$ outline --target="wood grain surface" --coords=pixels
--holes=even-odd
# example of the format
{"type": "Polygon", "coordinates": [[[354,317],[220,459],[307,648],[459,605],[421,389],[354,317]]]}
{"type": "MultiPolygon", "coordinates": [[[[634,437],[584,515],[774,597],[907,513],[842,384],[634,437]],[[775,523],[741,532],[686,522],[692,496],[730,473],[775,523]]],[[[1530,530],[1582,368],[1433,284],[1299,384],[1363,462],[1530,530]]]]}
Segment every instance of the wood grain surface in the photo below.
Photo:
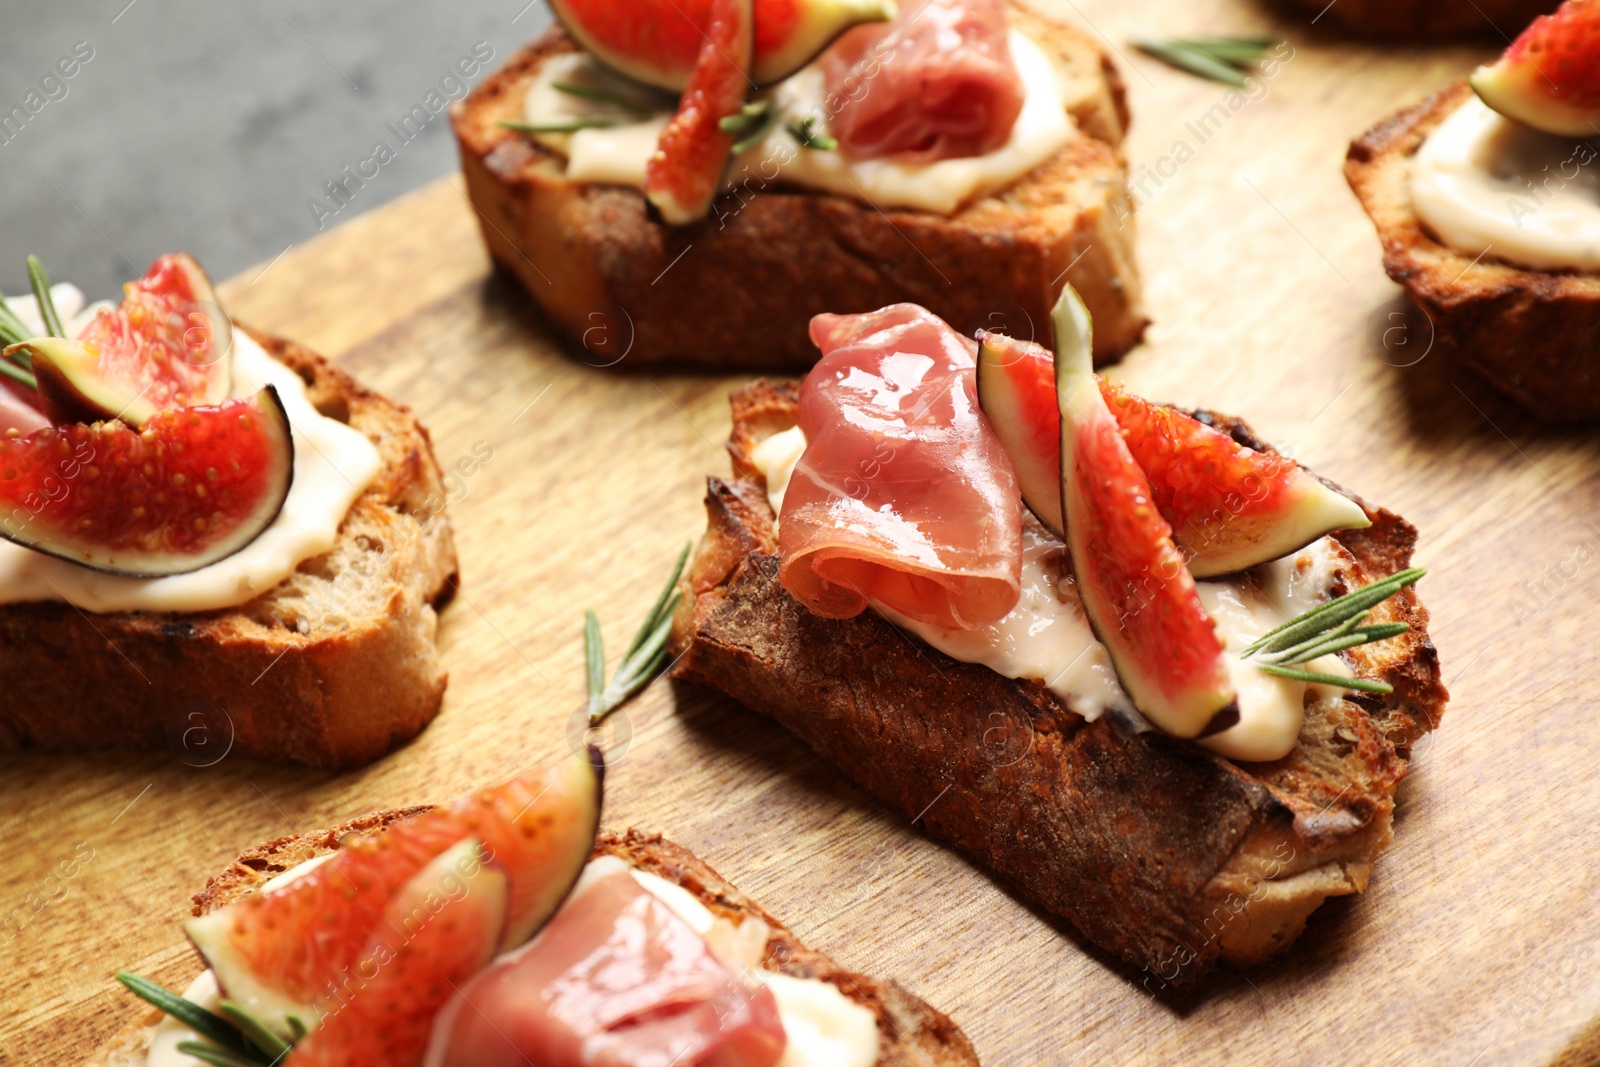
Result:
{"type": "MultiPolygon", "coordinates": [[[[788,735],[717,696],[658,683],[615,721],[605,821],[663,831],[693,849],[844,965],[899,979],[963,1025],[988,1064],[1432,1064],[1485,1067],[1592,1063],[1600,1046],[1600,788],[1592,601],[1600,556],[1596,434],[1539,429],[1468,373],[1427,352],[1426,326],[1389,318],[1398,290],[1382,276],[1375,237],[1338,173],[1346,142],[1376,118],[1463,74],[1485,48],[1377,49],[1327,36],[1240,0],[1082,0],[1070,11],[1113,41],[1131,91],[1140,252],[1154,321],[1147,343],[1114,372],[1150,397],[1237,412],[1318,470],[1407,516],[1422,529],[1423,591],[1455,701],[1402,787],[1396,842],[1364,896],[1326,905],[1287,959],[1178,999],[1156,999],[1073,937],[864,799],[788,735]],[[1293,56],[1249,98],[1170,70],[1125,45],[1132,32],[1262,32],[1285,33],[1293,56]]],[[[223,291],[240,321],[308,343],[421,413],[447,466],[492,448],[492,459],[459,481],[452,507],[465,585],[440,628],[451,684],[442,716],[414,743],[363,771],[334,776],[225,758],[225,726],[172,754],[11,757],[1,761],[0,1063],[75,1063],[124,1022],[133,1005],[110,976],[125,967],[180,986],[198,970],[176,924],[206,877],[251,843],[388,806],[443,799],[562,753],[582,695],[581,610],[597,608],[616,655],[647,608],[679,545],[700,533],[704,475],[726,471],[727,378],[632,374],[592,368],[563,354],[518,290],[491,272],[458,182],[442,181],[230,281],[223,291]]]]}

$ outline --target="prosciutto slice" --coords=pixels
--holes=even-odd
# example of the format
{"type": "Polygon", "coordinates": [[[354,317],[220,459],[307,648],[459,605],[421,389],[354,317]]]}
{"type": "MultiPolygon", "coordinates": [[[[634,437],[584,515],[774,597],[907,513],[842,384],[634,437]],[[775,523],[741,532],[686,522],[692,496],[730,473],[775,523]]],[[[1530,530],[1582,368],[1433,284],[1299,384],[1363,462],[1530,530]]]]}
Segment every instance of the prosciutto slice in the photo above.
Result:
{"type": "Polygon", "coordinates": [[[834,619],[854,616],[873,603],[915,620],[949,629],[970,629],[997,621],[1015,606],[1020,594],[1021,502],[1013,464],[977,405],[974,345],[924,308],[901,303],[863,315],[817,315],[809,333],[824,355],[802,384],[798,416],[807,444],[785,492],[779,526],[781,584],[814,613],[834,619]]]}
{"type": "Polygon", "coordinates": [[[643,887],[624,869],[601,876],[566,905],[527,948],[493,964],[464,987],[437,1019],[426,1067],[722,1067],[774,1067],[787,1044],[773,993],[764,986],[751,986],[713,955],[704,937],[643,887]]]}
{"type": "Polygon", "coordinates": [[[1010,52],[1005,0],[904,0],[894,22],[863,25],[848,32],[820,57],[831,130],[845,153],[860,157],[894,157],[903,162],[920,163],[986,154],[1005,144],[1024,105],[1025,91],[1010,52]]]}

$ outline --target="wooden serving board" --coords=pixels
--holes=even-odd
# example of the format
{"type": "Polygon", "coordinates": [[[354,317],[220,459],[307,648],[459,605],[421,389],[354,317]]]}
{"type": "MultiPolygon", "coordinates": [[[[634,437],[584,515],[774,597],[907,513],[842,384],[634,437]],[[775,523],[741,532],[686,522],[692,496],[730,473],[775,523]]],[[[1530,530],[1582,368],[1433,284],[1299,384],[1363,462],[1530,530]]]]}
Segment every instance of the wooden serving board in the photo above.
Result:
{"type": "MultiPolygon", "coordinates": [[[[1151,397],[1237,412],[1320,471],[1405,514],[1422,529],[1423,592],[1455,701],[1403,787],[1395,842],[1364,896],[1325,905],[1287,959],[1175,999],[1156,999],[965,863],[877,808],[777,727],[708,692],[658,683],[616,720],[605,821],[663,831],[697,852],[842,963],[903,982],[963,1025],[988,1064],[1590,1064],[1600,1048],[1599,731],[1593,684],[1599,442],[1592,431],[1542,431],[1415,333],[1385,334],[1397,289],[1382,276],[1374,234],[1338,172],[1347,140],[1380,116],[1463,74],[1484,49],[1375,49],[1326,37],[1238,0],[1081,1],[1072,11],[1118,47],[1136,117],[1130,151],[1153,326],[1147,343],[1115,372],[1151,397]],[[1133,32],[1262,32],[1285,33],[1294,54],[1250,99],[1168,69],[1125,46],[1133,32]]],[[[22,756],[1,760],[0,1063],[76,1063],[125,1022],[134,1005],[110,977],[125,967],[180,987],[198,968],[177,927],[192,893],[248,844],[382,807],[443,799],[563,753],[582,692],[581,610],[598,610],[615,654],[645,612],[680,544],[701,532],[703,476],[726,471],[727,378],[606,372],[566,357],[516,288],[491,273],[459,181],[447,179],[228,282],[225,298],[242,321],[310,344],[420,412],[446,465],[493,453],[456,484],[452,505],[465,586],[440,627],[451,683],[443,715],[414,743],[363,771],[337,775],[222,759],[226,736],[165,755],[22,756]]]]}

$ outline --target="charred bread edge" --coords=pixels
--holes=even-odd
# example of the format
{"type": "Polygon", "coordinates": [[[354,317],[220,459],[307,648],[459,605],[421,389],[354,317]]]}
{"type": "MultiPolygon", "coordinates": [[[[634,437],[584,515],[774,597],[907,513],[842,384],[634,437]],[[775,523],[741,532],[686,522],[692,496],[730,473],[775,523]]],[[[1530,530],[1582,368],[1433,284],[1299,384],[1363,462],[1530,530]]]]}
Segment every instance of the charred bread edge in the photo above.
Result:
{"type": "MultiPolygon", "coordinates": [[[[921,707],[955,687],[1026,715],[1037,745],[1003,770],[978,765],[964,782],[969,724],[947,720],[948,738],[931,739],[916,723],[906,730],[941,775],[957,775],[945,800],[922,819],[927,832],[996,872],[1030,901],[1067,918],[1101,947],[1146,970],[1158,986],[1194,984],[1219,963],[1252,965],[1285,951],[1322,899],[1365,889],[1374,857],[1389,840],[1394,796],[1413,742],[1438,724],[1447,697],[1427,629],[1428,615],[1410,588],[1378,609],[1380,618],[1411,622],[1414,631],[1387,645],[1364,646],[1348,657],[1358,674],[1389,680],[1396,692],[1380,699],[1356,694],[1309,718],[1296,754],[1272,764],[1242,765],[1170,738],[1129,739],[1104,718],[1090,725],[1066,709],[1038,682],[1007,680],[983,667],[958,663],[868,615],[840,622],[812,618],[777,586],[771,512],[762,478],[747,460],[755,441],[794,424],[795,387],[758,382],[734,392],[733,483],[710,479],[708,530],[686,578],[687,592],[675,622],[676,678],[702,682],[732,695],[786,725],[837,765],[845,777],[910,819],[929,797],[901,795],[901,783],[931,769],[850,748],[852,719],[875,744],[895,727],[892,693],[865,711],[858,709],[881,678],[897,681],[890,659],[923,657],[938,666],[939,679],[916,692],[921,707]],[[1117,828],[1091,846],[1056,827],[1034,827],[1033,844],[1050,837],[1072,847],[1052,881],[1038,857],[996,842],[988,820],[1028,819],[1028,788],[1049,789],[1070,764],[1080,783],[1062,804],[1083,799],[1083,782],[1099,783],[1095,808],[1120,797],[1131,811],[1082,812],[1088,816],[1181,820],[1190,806],[1215,822],[1191,826],[1193,837],[1163,837],[1158,825],[1138,851],[1166,870],[1167,890],[1130,866],[1117,828]],[[818,630],[823,676],[805,693],[790,651],[784,626],[739,597],[764,595],[818,630]],[[1159,772],[1159,784],[1121,783],[1144,790],[1143,801],[1108,788],[1085,772],[1129,767],[1159,772]],[[831,685],[848,689],[850,706],[833,735],[821,726],[831,685]],[[713,638],[723,609],[741,626],[773,625],[775,637],[740,630],[720,645],[713,638]],[[1030,783],[1020,775],[1053,744],[1049,773],[1030,783]],[[1192,896],[1174,887],[1184,859],[1195,860],[1192,896]],[[1311,757],[1335,765],[1339,777],[1318,776],[1311,757]],[[1136,806],[1152,799],[1167,801],[1159,813],[1136,806]],[[1191,780],[1205,787],[1192,797],[1181,792],[1191,780]],[[756,593],[730,592],[748,581],[756,593]]],[[[1374,524],[1369,530],[1342,532],[1337,539],[1355,558],[1348,580],[1362,584],[1408,565],[1416,532],[1395,514],[1363,503],[1374,524]]],[[[1271,450],[1240,421],[1200,411],[1198,416],[1251,448],[1271,450]]],[[[925,666],[906,676],[928,680],[925,666]]]]}
{"type": "MultiPolygon", "coordinates": [[[[807,947],[783,924],[725,880],[703,860],[660,835],[630,830],[601,834],[594,855],[615,855],[637,868],[684,887],[716,915],[739,921],[747,915],[762,919],[772,930],[762,968],[791,976],[824,980],[876,1015],[883,1044],[877,1067],[975,1067],[980,1061],[967,1038],[952,1020],[891,981],[882,982],[838,966],[823,954],[807,947]]],[[[374,813],[329,829],[282,837],[247,850],[194,897],[193,915],[200,915],[224,906],[258,889],[267,880],[313,857],[337,849],[345,834],[379,832],[392,822],[429,810],[427,805],[374,813]]],[[[161,1013],[150,1007],[98,1051],[86,1067],[134,1067],[143,1063],[161,1013]]]]}
{"type": "MultiPolygon", "coordinates": [[[[0,666],[19,681],[0,720],[0,750],[80,751],[93,749],[156,750],[179,745],[171,711],[190,700],[225,706],[227,723],[207,722],[209,750],[187,756],[219,759],[231,736],[231,755],[336,767],[368,763],[421,731],[439,712],[447,679],[426,612],[443,607],[455,590],[458,567],[439,468],[427,430],[407,408],[378,394],[308,348],[254,331],[247,331],[270,355],[300,375],[317,410],[366,434],[384,459],[380,472],[351,506],[338,535],[340,547],[373,532],[391,541],[362,556],[363,568],[332,581],[333,612],[379,581],[393,587],[381,617],[359,617],[346,629],[304,634],[263,618],[275,590],[236,608],[185,614],[105,613],[91,618],[63,603],[35,602],[0,606],[0,666]],[[31,663],[69,657],[73,667],[43,672],[25,669],[31,663]]],[[[301,571],[316,567],[319,557],[301,564],[301,571]]]]}
{"type": "Polygon", "coordinates": [[[713,219],[675,230],[650,220],[637,188],[567,182],[554,156],[494,120],[520,114],[523,84],[545,58],[577,47],[558,27],[520,50],[450,110],[467,190],[493,260],[519,279],[578,357],[593,365],[623,369],[658,363],[752,370],[804,370],[816,359],[802,328],[813,310],[834,310],[873,295],[879,305],[903,299],[945,305],[947,319],[989,315],[1005,299],[1008,314],[1046,332],[1062,275],[1079,290],[1096,318],[1096,358],[1113,359],[1137,344],[1147,323],[1134,256],[1133,206],[1125,187],[1126,167],[1118,147],[1128,120],[1124,86],[1105,51],[1090,36],[1021,0],[1010,0],[1017,21],[1069,42],[1058,49],[1085,61],[1092,51],[1098,85],[1077,95],[1074,116],[1086,134],[1008,189],[979,199],[950,218],[911,210],[880,211],[839,196],[764,182],[713,219]],[[1071,193],[1072,225],[1056,223],[1028,197],[1071,193]],[[695,255],[679,263],[688,245],[699,246],[695,255]]]}
{"type": "Polygon", "coordinates": [[[1593,274],[1527,270],[1486,257],[1468,257],[1435,240],[1413,210],[1409,185],[1409,161],[1429,134],[1474,94],[1464,80],[1382,121],[1350,144],[1344,175],[1374,223],[1382,244],[1385,273],[1404,288],[1430,319],[1441,349],[1460,356],[1537,418],[1557,423],[1600,417],[1600,369],[1591,351],[1600,335],[1600,278],[1593,274]]]}

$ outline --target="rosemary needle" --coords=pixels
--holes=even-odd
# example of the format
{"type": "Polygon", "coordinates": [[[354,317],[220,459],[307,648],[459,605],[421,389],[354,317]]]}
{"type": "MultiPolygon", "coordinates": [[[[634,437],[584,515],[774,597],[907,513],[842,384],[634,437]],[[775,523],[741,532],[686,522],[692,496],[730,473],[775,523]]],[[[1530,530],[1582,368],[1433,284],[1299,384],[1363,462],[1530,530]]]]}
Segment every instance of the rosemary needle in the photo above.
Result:
{"type": "Polygon", "coordinates": [[[36,377],[30,372],[4,359],[0,359],[0,375],[9,378],[30,389],[36,390],[38,386],[36,377]]]}
{"type": "Polygon", "coordinates": [[[814,132],[815,116],[808,116],[799,122],[789,121],[786,125],[788,132],[806,148],[815,150],[830,151],[838,149],[838,142],[834,137],[814,132]]]}
{"type": "Polygon", "coordinates": [[[31,337],[31,333],[9,305],[3,296],[0,296],[0,345],[11,345],[27,340],[31,337]]]}
{"type": "Polygon", "coordinates": [[[498,124],[503,128],[526,133],[570,133],[585,129],[614,127],[623,124],[617,118],[598,117],[582,118],[546,123],[535,123],[518,120],[502,119],[498,124]]]}
{"type": "Polygon", "coordinates": [[[246,1009],[232,1001],[222,1000],[219,1005],[220,1010],[239,1030],[248,1042],[274,1062],[281,1059],[291,1051],[292,1045],[281,1038],[246,1009]]]}
{"type": "Polygon", "coordinates": [[[593,610],[585,610],[585,651],[586,657],[587,691],[592,703],[605,689],[605,661],[602,636],[598,618],[593,610]]]}
{"type": "Polygon", "coordinates": [[[206,1043],[193,1041],[180,1041],[175,1047],[176,1051],[197,1059],[213,1067],[261,1067],[265,1064],[269,1066],[272,1061],[249,1058],[206,1043]]]}
{"type": "Polygon", "coordinates": [[[1393,692],[1393,687],[1387,683],[1373,680],[1318,672],[1305,671],[1268,664],[1261,664],[1258,668],[1266,673],[1286,678],[1364,692],[1385,694],[1393,692]]]}
{"type": "Polygon", "coordinates": [[[771,104],[765,100],[746,102],[739,110],[720,119],[718,123],[719,129],[725,132],[738,134],[748,129],[754,124],[765,121],[771,104]]]}
{"type": "Polygon", "coordinates": [[[49,336],[65,338],[66,334],[50,292],[50,283],[37,256],[29,255],[26,260],[30,281],[39,309],[41,319],[49,336]]]}

